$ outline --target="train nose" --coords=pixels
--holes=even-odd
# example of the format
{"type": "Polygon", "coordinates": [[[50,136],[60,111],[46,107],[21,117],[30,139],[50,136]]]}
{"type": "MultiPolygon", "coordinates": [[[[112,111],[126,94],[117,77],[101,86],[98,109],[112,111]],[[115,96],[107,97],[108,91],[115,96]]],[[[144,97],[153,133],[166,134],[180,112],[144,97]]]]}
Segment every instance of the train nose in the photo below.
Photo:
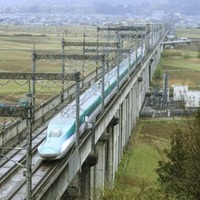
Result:
{"type": "Polygon", "coordinates": [[[41,157],[48,159],[52,159],[58,157],[59,153],[54,150],[55,149],[49,148],[42,148],[37,152],[39,153],[41,157]]]}

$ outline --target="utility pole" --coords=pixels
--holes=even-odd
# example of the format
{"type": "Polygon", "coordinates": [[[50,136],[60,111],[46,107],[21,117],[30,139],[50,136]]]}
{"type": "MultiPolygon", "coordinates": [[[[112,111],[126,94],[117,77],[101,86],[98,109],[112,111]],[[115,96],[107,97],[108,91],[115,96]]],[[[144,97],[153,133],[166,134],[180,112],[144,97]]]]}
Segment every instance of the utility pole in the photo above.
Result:
{"type": "Polygon", "coordinates": [[[65,80],[64,82],[65,70],[65,50],[64,46],[65,40],[64,42],[64,38],[63,36],[61,44],[62,50],[62,85],[61,98],[61,102],[65,101],[64,100],[64,86],[65,80]]]}
{"type": "Polygon", "coordinates": [[[27,93],[28,101],[28,105],[31,107],[26,111],[28,111],[27,122],[27,145],[26,149],[27,151],[26,164],[26,170],[27,188],[27,200],[31,200],[32,188],[32,122],[33,118],[32,113],[32,99],[33,95],[29,93],[28,95],[27,93]]]}
{"type": "Polygon", "coordinates": [[[120,71],[119,72],[120,65],[120,51],[119,53],[120,45],[120,39],[121,39],[119,35],[117,37],[118,42],[117,40],[118,44],[117,49],[117,93],[119,90],[119,82],[120,80],[119,81],[120,71]]]}
{"type": "Polygon", "coordinates": [[[76,88],[76,147],[80,146],[79,145],[79,139],[80,135],[79,133],[80,123],[79,119],[80,113],[80,80],[81,82],[80,76],[80,72],[76,72],[75,74],[76,88]]]}
{"type": "Polygon", "coordinates": [[[32,106],[32,94],[28,94],[29,101],[29,105],[27,106],[19,106],[21,107],[12,106],[0,107],[0,116],[7,117],[20,117],[27,120],[27,128],[28,126],[27,133],[27,148],[26,146],[27,153],[26,168],[26,172],[27,188],[26,192],[27,196],[27,200],[31,200],[31,193],[32,177],[31,173],[32,161],[32,152],[31,154],[32,146],[32,106]]]}
{"type": "MultiPolygon", "coordinates": [[[[31,76],[32,84],[32,95],[33,95],[32,99],[33,113],[32,113],[34,117],[35,113],[34,114],[35,110],[35,80],[36,66],[36,55],[35,57],[36,53],[35,48],[35,43],[34,46],[32,54],[32,78],[31,76]]],[[[30,81],[29,83],[29,92],[30,90],[30,81]]]]}
{"type": "Polygon", "coordinates": [[[102,79],[101,83],[102,85],[101,84],[102,88],[102,112],[104,108],[104,107],[105,93],[104,95],[105,85],[105,56],[103,56],[103,58],[102,63],[103,61],[102,66],[102,79]]]}

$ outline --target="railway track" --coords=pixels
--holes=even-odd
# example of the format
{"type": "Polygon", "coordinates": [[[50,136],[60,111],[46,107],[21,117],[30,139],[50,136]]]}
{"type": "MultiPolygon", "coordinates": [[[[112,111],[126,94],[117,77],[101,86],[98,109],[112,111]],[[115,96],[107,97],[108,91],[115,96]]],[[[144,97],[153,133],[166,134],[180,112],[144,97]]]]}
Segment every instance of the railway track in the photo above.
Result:
{"type": "MultiPolygon", "coordinates": [[[[7,200],[25,200],[27,195],[26,191],[26,187],[27,187],[25,174],[26,166],[25,168],[26,160],[26,141],[23,141],[19,146],[10,151],[0,159],[0,199],[7,200]]],[[[34,134],[32,142],[32,199],[36,199],[34,196],[41,190],[45,187],[46,183],[50,181],[50,180],[57,172],[62,166],[64,162],[68,159],[72,152],[73,148],[71,150],[66,156],[66,157],[60,160],[48,161],[44,161],[37,153],[37,148],[42,142],[46,135],[46,126],[41,128],[38,132],[34,134]]]]}
{"type": "MultiPolygon", "coordinates": [[[[12,197],[11,193],[13,193],[19,189],[16,188],[19,188],[26,179],[24,175],[25,170],[26,158],[26,141],[22,141],[19,145],[12,150],[11,150],[5,155],[0,155],[2,156],[0,160],[0,199],[13,199],[8,197],[11,195],[12,197]]],[[[33,160],[32,167],[33,169],[40,164],[41,160],[42,159],[37,156],[37,149],[45,137],[46,135],[46,126],[43,127],[36,132],[35,132],[32,137],[32,162],[33,160]]]]}
{"type": "MultiPolygon", "coordinates": [[[[37,191],[41,184],[44,180],[49,179],[48,177],[52,177],[55,172],[57,168],[58,167],[57,162],[47,162],[41,161],[37,166],[33,167],[32,176],[32,192],[37,191]]],[[[9,192],[5,199],[8,200],[26,199],[26,179],[24,178],[22,178],[15,189],[14,191],[9,192]]]]}

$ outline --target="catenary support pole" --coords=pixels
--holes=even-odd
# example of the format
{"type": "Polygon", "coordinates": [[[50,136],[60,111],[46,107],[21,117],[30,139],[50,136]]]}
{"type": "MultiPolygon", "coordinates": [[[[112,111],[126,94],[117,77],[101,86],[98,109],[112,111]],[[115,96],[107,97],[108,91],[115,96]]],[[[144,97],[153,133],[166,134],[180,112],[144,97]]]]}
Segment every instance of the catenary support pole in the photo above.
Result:
{"type": "Polygon", "coordinates": [[[29,93],[28,96],[27,94],[29,106],[31,106],[28,110],[27,126],[28,130],[27,135],[27,151],[26,172],[27,188],[27,200],[31,200],[32,181],[32,150],[32,105],[32,94],[29,93]]]}

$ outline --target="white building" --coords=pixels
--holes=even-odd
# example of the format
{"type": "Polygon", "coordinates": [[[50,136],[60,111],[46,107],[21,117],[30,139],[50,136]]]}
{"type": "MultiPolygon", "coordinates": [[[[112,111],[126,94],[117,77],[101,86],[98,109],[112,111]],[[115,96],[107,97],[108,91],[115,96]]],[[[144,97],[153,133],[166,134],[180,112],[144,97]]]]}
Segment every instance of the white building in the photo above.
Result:
{"type": "Polygon", "coordinates": [[[173,88],[173,97],[174,101],[179,101],[184,100],[184,102],[187,98],[188,86],[180,85],[176,85],[172,86],[173,88]]]}
{"type": "Polygon", "coordinates": [[[194,90],[188,90],[188,84],[187,86],[181,85],[174,85],[173,88],[173,95],[174,101],[178,101],[182,100],[185,101],[185,106],[187,107],[191,107],[195,108],[196,107],[200,107],[200,91],[194,90]]]}
{"type": "Polygon", "coordinates": [[[188,91],[187,96],[186,103],[186,107],[195,107],[193,108],[198,107],[200,107],[200,91],[190,90],[192,91],[188,91]]]}

